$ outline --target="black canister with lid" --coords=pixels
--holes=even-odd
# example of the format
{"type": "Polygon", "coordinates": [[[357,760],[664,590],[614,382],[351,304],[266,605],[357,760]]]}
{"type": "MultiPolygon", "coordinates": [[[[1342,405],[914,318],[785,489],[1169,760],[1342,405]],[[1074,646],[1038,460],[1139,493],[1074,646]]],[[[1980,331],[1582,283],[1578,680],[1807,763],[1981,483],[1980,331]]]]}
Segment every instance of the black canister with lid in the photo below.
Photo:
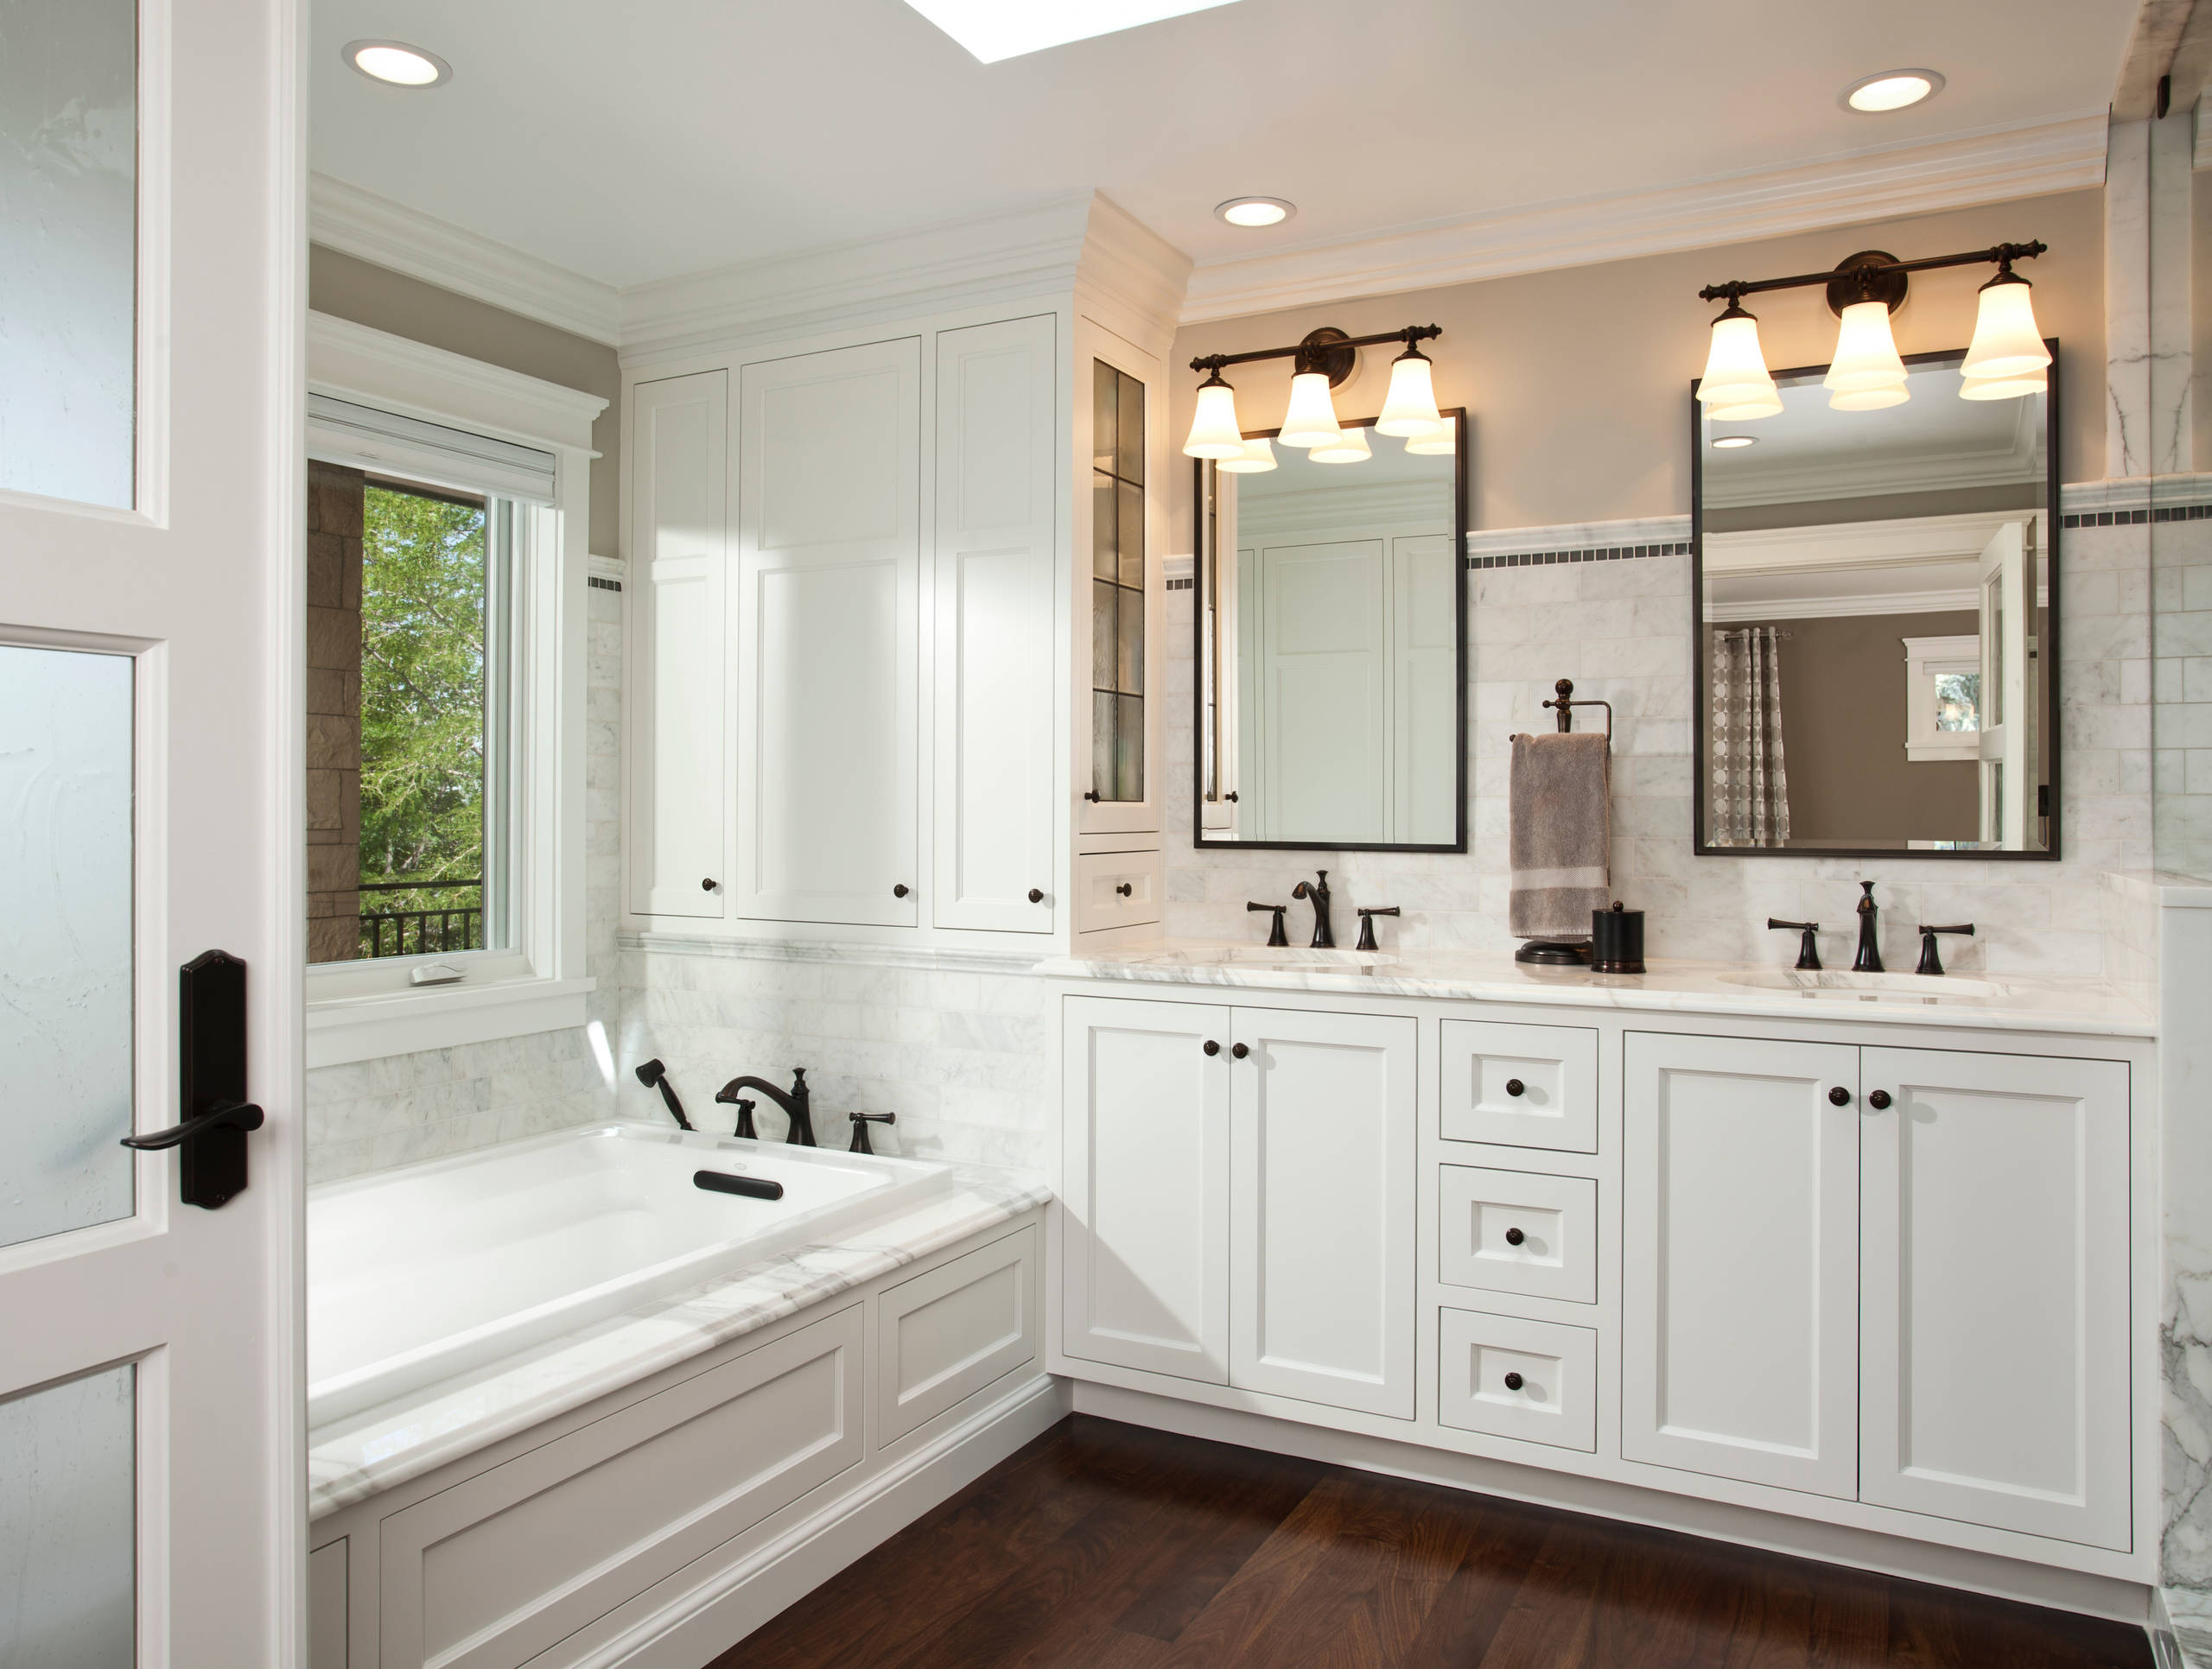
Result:
{"type": "Polygon", "coordinates": [[[1644,911],[1627,910],[1617,900],[1608,911],[1592,911],[1592,972],[1611,974],[1643,974],[1646,970],[1644,957],[1644,911]]]}

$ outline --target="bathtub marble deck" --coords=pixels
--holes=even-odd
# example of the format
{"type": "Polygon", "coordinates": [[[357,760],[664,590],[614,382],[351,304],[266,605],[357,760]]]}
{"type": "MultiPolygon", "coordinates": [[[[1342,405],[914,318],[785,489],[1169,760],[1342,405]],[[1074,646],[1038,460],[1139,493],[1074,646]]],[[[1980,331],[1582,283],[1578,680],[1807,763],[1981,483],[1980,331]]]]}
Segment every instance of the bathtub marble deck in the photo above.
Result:
{"type": "Polygon", "coordinates": [[[309,1433],[309,1500],[311,1517],[330,1513],[881,1276],[1024,1214],[1052,1199],[1050,1187],[1027,1173],[984,1166],[954,1165],[950,1190],[839,1241],[779,1254],[524,1353],[309,1433]]]}
{"type": "Polygon", "coordinates": [[[2000,993],[1984,999],[1930,1002],[1911,995],[1881,1000],[1817,999],[1738,983],[1743,977],[1772,976],[1788,969],[1786,962],[1755,966],[1654,959],[1643,975],[1596,974],[1584,969],[1541,968],[1516,963],[1510,955],[1412,949],[1391,953],[1393,961],[1369,971],[1287,968],[1258,962],[1203,961],[1216,949],[1249,951],[1251,947],[1197,940],[1161,940],[1102,949],[1084,957],[1045,961],[1034,970],[1040,977],[1344,994],[1558,1005],[1645,1012],[1758,1015],[1772,1018],[1916,1024],[1948,1027],[2126,1037],[2155,1037],[2157,1022],[2147,1006],[2123,985],[2090,978],[1967,973],[1960,982],[1995,983],[2000,993]]]}

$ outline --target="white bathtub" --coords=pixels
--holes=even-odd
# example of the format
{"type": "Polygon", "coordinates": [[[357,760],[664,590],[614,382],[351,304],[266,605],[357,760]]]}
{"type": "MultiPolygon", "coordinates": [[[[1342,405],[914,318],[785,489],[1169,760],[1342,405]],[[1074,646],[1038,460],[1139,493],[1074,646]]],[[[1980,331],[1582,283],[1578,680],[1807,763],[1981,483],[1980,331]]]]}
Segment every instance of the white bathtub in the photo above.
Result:
{"type": "Polygon", "coordinates": [[[620,1123],[566,1132],[309,1190],[308,1209],[309,1426],[326,1425],[797,1245],[834,1239],[946,1186],[950,1171],[943,1164],[800,1148],[620,1123]],[[692,1179],[702,1170],[781,1183],[785,1195],[774,1202],[703,1190],[692,1179]]]}

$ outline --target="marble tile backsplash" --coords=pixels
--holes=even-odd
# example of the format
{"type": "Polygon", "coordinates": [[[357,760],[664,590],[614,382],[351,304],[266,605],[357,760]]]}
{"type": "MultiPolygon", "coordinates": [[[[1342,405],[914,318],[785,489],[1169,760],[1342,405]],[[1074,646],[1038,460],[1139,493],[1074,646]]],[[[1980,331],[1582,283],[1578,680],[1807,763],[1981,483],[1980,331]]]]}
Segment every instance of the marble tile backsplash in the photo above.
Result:
{"type": "MultiPolygon", "coordinates": [[[[1577,695],[1614,704],[1613,857],[1615,896],[1646,912],[1649,955],[1713,960],[1777,961],[1796,948],[1764,928],[1769,916],[1821,921],[1824,958],[1847,966],[1855,936],[1856,880],[1878,880],[1885,961],[1909,969],[1916,957],[1916,922],[1973,920],[1980,935],[1945,945],[1946,964],[1961,970],[2096,975],[2107,970],[2103,872],[2148,867],[2152,854],[2150,572],[2140,529],[2083,528],[2063,533],[2062,681],[2063,856],[2058,862],[1694,857],[1691,849],[1694,775],[1688,555],[1677,555],[1482,569],[1471,574],[1471,852],[1466,854],[1198,851],[1191,847],[1191,592],[1169,593],[1167,933],[1236,940],[1255,936],[1247,899],[1278,900],[1307,869],[1328,866],[1340,921],[1358,904],[1398,904],[1405,914],[1381,929],[1388,943],[1509,951],[1506,775],[1511,733],[1552,724],[1540,705],[1560,676],[1574,679],[1577,695]]],[[[1535,552],[1607,543],[1579,530],[1524,530],[1511,548],[1535,552]]],[[[1292,908],[1294,936],[1306,929],[1302,908],[1292,908]]]]}

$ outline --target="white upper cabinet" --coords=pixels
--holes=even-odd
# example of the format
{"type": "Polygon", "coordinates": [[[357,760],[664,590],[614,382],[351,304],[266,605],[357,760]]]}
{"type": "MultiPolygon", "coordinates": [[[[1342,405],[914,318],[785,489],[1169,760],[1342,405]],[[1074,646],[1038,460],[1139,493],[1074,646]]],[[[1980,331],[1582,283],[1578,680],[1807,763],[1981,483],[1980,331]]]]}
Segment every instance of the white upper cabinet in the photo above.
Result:
{"type": "Polygon", "coordinates": [[[2114,1549],[2129,1548],[2129,1072],[2125,1063],[1871,1047],[1863,1052],[1861,1499],[1876,1504],[2114,1549]]]}
{"type": "Polygon", "coordinates": [[[1847,1499],[1856,1493],[1859,1050],[1840,1044],[1630,1033],[1625,1038],[1622,1453],[1625,1458],[1847,1499]]]}
{"type": "Polygon", "coordinates": [[[632,661],[639,671],[630,710],[632,806],[631,901],[638,914],[722,919],[727,898],[729,685],[726,599],[728,372],[713,371],[638,384],[632,405],[632,661]]]}
{"type": "Polygon", "coordinates": [[[1153,688],[1163,613],[1160,567],[1167,492],[1167,395],[1162,362],[1085,320],[1077,332],[1075,413],[1077,482],[1071,509],[1077,571],[1084,590],[1076,615],[1090,622],[1087,644],[1079,644],[1074,773],[1082,834],[1151,834],[1153,847],[1162,827],[1160,746],[1162,703],[1153,688]]]}
{"type": "Polygon", "coordinates": [[[907,338],[747,365],[740,370],[738,611],[738,913],[754,919],[913,926],[918,918],[918,831],[920,340],[907,338]]]}
{"type": "Polygon", "coordinates": [[[940,927],[1044,933],[1052,930],[1058,904],[1055,638],[1056,320],[1046,315],[938,333],[937,343],[937,480],[934,571],[935,885],[931,918],[940,927]]]}

